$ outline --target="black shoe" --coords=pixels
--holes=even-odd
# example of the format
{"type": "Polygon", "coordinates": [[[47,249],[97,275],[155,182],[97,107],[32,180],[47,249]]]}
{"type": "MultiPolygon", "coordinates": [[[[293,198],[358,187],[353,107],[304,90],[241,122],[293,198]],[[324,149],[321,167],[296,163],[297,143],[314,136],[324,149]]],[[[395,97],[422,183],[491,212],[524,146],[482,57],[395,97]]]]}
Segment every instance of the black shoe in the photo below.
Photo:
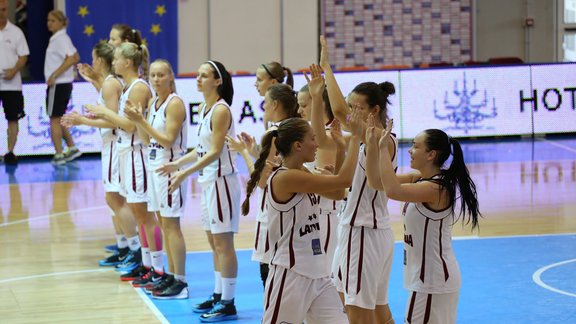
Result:
{"type": "Polygon", "coordinates": [[[17,158],[14,154],[13,152],[8,152],[8,153],[4,155],[4,163],[8,165],[15,165],[18,163],[18,159],[17,158]]]}
{"type": "Polygon", "coordinates": [[[200,321],[203,322],[209,322],[207,323],[216,322],[234,320],[238,318],[237,312],[234,303],[234,299],[227,301],[222,300],[216,303],[212,309],[208,312],[200,316],[200,321]]]}
{"type": "Polygon", "coordinates": [[[99,261],[99,265],[102,266],[115,266],[123,262],[124,260],[127,256],[129,252],[129,248],[122,248],[115,253],[106,258],[103,259],[99,261]]]}
{"type": "Polygon", "coordinates": [[[157,299],[188,299],[189,295],[188,287],[187,283],[183,282],[179,280],[175,280],[172,285],[168,287],[162,291],[156,291],[152,293],[152,298],[157,299]]]}
{"type": "Polygon", "coordinates": [[[146,274],[149,271],[144,266],[140,264],[140,265],[131,271],[120,276],[121,281],[132,281],[137,279],[146,274]]]}
{"type": "Polygon", "coordinates": [[[221,294],[219,294],[213,293],[207,300],[194,306],[193,307],[193,311],[196,313],[205,313],[209,311],[213,308],[215,304],[221,300],[221,294]]]}
{"type": "Polygon", "coordinates": [[[132,283],[132,286],[136,288],[145,288],[148,284],[152,284],[161,280],[163,275],[156,272],[152,266],[148,272],[139,278],[134,279],[132,283]]]}
{"type": "Polygon", "coordinates": [[[155,292],[160,292],[167,288],[173,284],[175,279],[173,275],[170,275],[164,274],[162,280],[151,285],[148,285],[144,287],[145,292],[149,294],[153,294],[155,292]]]}

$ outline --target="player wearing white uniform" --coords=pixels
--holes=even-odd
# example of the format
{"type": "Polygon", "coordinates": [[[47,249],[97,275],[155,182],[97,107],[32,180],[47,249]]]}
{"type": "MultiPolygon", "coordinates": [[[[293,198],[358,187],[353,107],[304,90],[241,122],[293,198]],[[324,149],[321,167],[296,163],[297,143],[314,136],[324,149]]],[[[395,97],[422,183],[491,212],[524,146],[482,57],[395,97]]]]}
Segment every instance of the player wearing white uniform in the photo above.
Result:
{"type": "MultiPolygon", "coordinates": [[[[124,198],[119,194],[120,188],[119,162],[116,144],[117,138],[115,125],[103,119],[89,118],[76,112],[72,112],[62,116],[62,124],[68,127],[75,125],[86,125],[100,128],[102,140],[102,150],[101,154],[103,187],[106,193],[106,201],[112,212],[114,222],[116,229],[116,243],[118,247],[116,253],[98,262],[102,266],[113,266],[122,262],[130,250],[137,251],[140,246],[133,215],[124,198]]],[[[90,68],[104,80],[101,84],[97,104],[104,106],[116,114],[118,110],[119,100],[122,93],[123,84],[120,79],[112,75],[112,64],[114,53],[114,47],[107,43],[98,43],[92,51],[92,64],[90,68]]]]}
{"type": "MultiPolygon", "coordinates": [[[[265,94],[264,111],[264,119],[269,121],[273,125],[267,130],[276,129],[280,122],[288,118],[299,117],[296,97],[294,95],[292,88],[286,84],[278,83],[268,87],[268,89],[265,94]]],[[[266,215],[265,193],[268,188],[260,188],[265,186],[267,178],[271,170],[266,170],[257,189],[257,200],[260,201],[256,217],[255,242],[252,256],[252,260],[260,262],[261,266],[261,278],[264,286],[267,277],[268,269],[270,247],[267,233],[268,225],[268,219],[266,215]]],[[[229,137],[228,142],[232,144],[237,150],[245,150],[246,144],[240,137],[238,142],[229,137]]],[[[277,154],[275,148],[272,148],[267,161],[273,162],[276,158],[277,154]]],[[[250,196],[254,187],[251,187],[248,195],[250,196]]],[[[243,154],[246,161],[246,154],[243,154]]]]}
{"type": "MultiPolygon", "coordinates": [[[[136,227],[136,223],[133,216],[126,205],[124,211],[118,215],[114,214],[112,218],[117,240],[116,244],[106,246],[105,250],[109,252],[117,252],[120,248],[124,248],[130,244],[127,241],[127,237],[137,237],[136,227]]],[[[114,55],[113,50],[124,42],[132,42],[139,46],[142,42],[140,32],[124,24],[114,24],[110,31],[108,44],[112,45],[112,57],[110,63],[110,67],[114,55]]],[[[84,63],[79,63],[77,66],[78,73],[95,87],[97,91],[101,91],[106,75],[95,71],[95,67],[84,63]]],[[[122,204],[125,204],[125,199],[119,194],[115,196],[118,200],[122,199],[122,204]]],[[[117,108],[118,98],[114,106],[117,113],[117,108]]],[[[121,79],[116,79],[121,82],[121,79]]]]}
{"type": "Polygon", "coordinates": [[[162,299],[188,299],[188,288],[185,276],[185,258],[186,248],[180,225],[180,219],[184,212],[184,202],[186,195],[186,182],[169,192],[171,181],[171,175],[156,171],[166,163],[173,162],[186,154],[187,141],[186,109],[181,98],[175,94],[174,74],[168,61],[159,58],[151,64],[150,71],[150,80],[156,94],[155,98],[151,101],[147,121],[140,110],[134,106],[128,106],[125,112],[128,118],[135,122],[142,140],[148,144],[148,166],[150,170],[148,177],[150,190],[148,190],[148,211],[158,214],[167,246],[168,266],[169,275],[164,274],[159,281],[154,280],[154,273],[133,282],[133,286],[140,287],[151,293],[153,298],[162,299]]]}
{"type": "Polygon", "coordinates": [[[174,162],[166,164],[161,168],[162,172],[172,172],[177,168],[197,159],[193,165],[174,174],[170,188],[171,192],[178,187],[187,177],[198,171],[198,181],[202,187],[201,203],[203,227],[214,253],[215,285],[214,293],[205,301],[194,306],[193,311],[203,313],[199,319],[204,322],[213,322],[236,319],[237,315],[234,300],[237,272],[237,260],[234,245],[234,235],[237,231],[240,211],[240,185],[235,164],[236,154],[231,152],[226,142],[226,136],[235,138],[234,123],[230,107],[233,97],[233,87],[231,77],[221,62],[209,61],[199,67],[197,81],[198,90],[204,94],[204,104],[199,114],[201,119],[198,126],[198,144],[194,151],[174,162]]]}
{"type": "MultiPolygon", "coordinates": [[[[334,166],[337,171],[336,160],[337,144],[331,136],[330,126],[334,121],[334,117],[326,89],[324,79],[319,78],[320,74],[315,65],[309,66],[312,74],[312,80],[304,73],[308,84],[301,88],[298,94],[299,111],[303,118],[310,121],[317,137],[319,148],[314,167],[324,167],[330,165],[334,166]]],[[[321,196],[320,201],[321,214],[328,216],[322,218],[326,222],[322,228],[322,233],[326,251],[328,256],[326,265],[333,277],[335,271],[334,267],[337,244],[337,230],[339,225],[338,212],[340,209],[340,201],[332,200],[321,196]]]]}
{"type": "MultiPolygon", "coordinates": [[[[275,172],[268,180],[266,200],[268,206],[269,232],[271,248],[270,274],[266,282],[263,323],[301,323],[305,317],[319,323],[347,323],[346,315],[342,312],[336,291],[330,279],[326,266],[326,257],[320,231],[321,223],[318,205],[318,193],[336,199],[343,197],[352,177],[359,143],[355,136],[351,143],[348,156],[338,175],[320,175],[311,173],[304,167],[304,163],[313,161],[318,147],[314,133],[307,121],[299,118],[290,118],[280,123],[277,130],[270,130],[262,140],[262,149],[249,182],[253,186],[260,181],[263,165],[269,155],[273,144],[283,159],[283,167],[275,172]]],[[[243,204],[243,212],[247,212],[249,205],[249,196],[243,204]]]]}
{"type": "Polygon", "coordinates": [[[392,126],[390,121],[382,137],[372,126],[367,129],[366,134],[369,160],[376,160],[369,167],[378,174],[377,179],[382,185],[391,199],[405,201],[404,214],[404,286],[409,292],[408,303],[405,316],[405,323],[424,323],[447,324],[456,323],[457,303],[461,280],[459,267],[452,248],[451,232],[452,226],[461,216],[466,223],[472,222],[472,229],[477,228],[480,215],[475,185],[470,176],[464,160],[460,144],[441,130],[429,129],[422,132],[415,137],[409,152],[411,157],[410,166],[418,172],[396,175],[387,150],[387,144],[392,126]],[[452,161],[447,169],[441,168],[452,154],[452,161]],[[457,217],[454,209],[456,205],[462,206],[457,217]]]}
{"type": "MultiPolygon", "coordinates": [[[[394,245],[393,233],[390,227],[387,206],[387,197],[381,186],[370,185],[370,176],[365,172],[367,162],[363,147],[361,152],[352,187],[347,199],[346,206],[342,214],[339,247],[340,267],[336,276],[337,286],[343,293],[344,300],[351,323],[392,323],[393,319],[388,304],[388,289],[394,245]]],[[[374,82],[366,82],[356,85],[345,101],[328,60],[328,51],[325,40],[321,37],[321,52],[320,65],[325,72],[327,88],[334,116],[348,129],[359,128],[363,134],[369,114],[377,117],[377,128],[382,130],[387,118],[388,97],[395,92],[394,86],[388,82],[378,84],[374,82]],[[359,110],[362,115],[362,120],[354,125],[349,124],[350,107],[359,110]]],[[[397,141],[391,138],[387,143],[391,156],[396,159],[397,141]]],[[[365,142],[364,134],[361,142],[365,142]]]]}
{"type": "Polygon", "coordinates": [[[100,105],[93,106],[87,105],[87,110],[98,117],[106,120],[117,126],[118,135],[117,144],[119,157],[121,186],[121,194],[125,197],[140,229],[141,253],[134,253],[118,266],[117,270],[125,273],[121,276],[121,280],[130,281],[146,275],[151,271],[157,279],[163,274],[162,243],[162,233],[155,215],[147,211],[147,194],[148,188],[147,165],[147,150],[140,137],[136,124],[125,116],[125,111],[132,106],[142,110],[144,115],[151,96],[151,91],[146,81],[138,77],[138,70],[141,66],[147,74],[148,70],[148,52],[145,46],[131,43],[122,43],[115,51],[113,64],[115,72],[122,76],[125,86],[124,91],[120,98],[118,115],[100,105]]]}

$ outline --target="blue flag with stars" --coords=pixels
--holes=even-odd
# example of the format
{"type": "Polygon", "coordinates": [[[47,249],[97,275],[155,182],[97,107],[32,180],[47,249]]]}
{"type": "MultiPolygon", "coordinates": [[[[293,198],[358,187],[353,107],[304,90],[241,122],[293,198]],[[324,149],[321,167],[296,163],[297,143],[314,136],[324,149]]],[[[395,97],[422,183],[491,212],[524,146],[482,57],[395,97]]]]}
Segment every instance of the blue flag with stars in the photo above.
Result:
{"type": "Polygon", "coordinates": [[[81,62],[91,63],[91,50],[101,40],[108,40],[112,25],[120,23],[127,24],[141,32],[144,44],[149,48],[151,62],[157,58],[162,58],[167,60],[172,64],[174,71],[178,71],[177,63],[178,43],[178,29],[177,0],[66,0],[66,14],[69,21],[67,31],[79,53],[81,57],[81,62]]]}

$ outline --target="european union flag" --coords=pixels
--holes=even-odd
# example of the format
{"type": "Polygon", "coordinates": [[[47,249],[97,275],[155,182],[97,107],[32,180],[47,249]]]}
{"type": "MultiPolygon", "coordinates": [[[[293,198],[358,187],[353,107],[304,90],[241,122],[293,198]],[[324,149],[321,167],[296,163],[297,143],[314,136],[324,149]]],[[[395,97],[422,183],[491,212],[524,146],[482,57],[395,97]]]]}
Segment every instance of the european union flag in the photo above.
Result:
{"type": "Polygon", "coordinates": [[[67,31],[71,38],[81,57],[82,62],[91,62],[91,53],[93,46],[102,40],[108,40],[111,27],[115,24],[120,23],[128,24],[142,33],[143,40],[150,52],[151,61],[157,58],[166,58],[177,72],[178,32],[177,0],[67,0],[66,5],[66,13],[69,23],[67,31]]]}

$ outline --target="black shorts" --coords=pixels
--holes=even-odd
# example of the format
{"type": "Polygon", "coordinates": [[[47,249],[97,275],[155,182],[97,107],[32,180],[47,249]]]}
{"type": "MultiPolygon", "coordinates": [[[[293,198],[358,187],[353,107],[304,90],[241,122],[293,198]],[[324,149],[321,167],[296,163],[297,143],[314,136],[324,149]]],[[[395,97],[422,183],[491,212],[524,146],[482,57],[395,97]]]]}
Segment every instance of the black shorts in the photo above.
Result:
{"type": "Polygon", "coordinates": [[[47,115],[50,117],[59,117],[63,116],[66,112],[68,104],[70,100],[72,91],[72,83],[67,83],[63,84],[57,84],[51,87],[47,87],[46,103],[47,115]]]}
{"type": "Polygon", "coordinates": [[[17,121],[25,116],[24,109],[24,99],[22,91],[15,90],[13,91],[0,91],[0,106],[2,106],[4,110],[6,120],[11,121],[17,121]]]}

